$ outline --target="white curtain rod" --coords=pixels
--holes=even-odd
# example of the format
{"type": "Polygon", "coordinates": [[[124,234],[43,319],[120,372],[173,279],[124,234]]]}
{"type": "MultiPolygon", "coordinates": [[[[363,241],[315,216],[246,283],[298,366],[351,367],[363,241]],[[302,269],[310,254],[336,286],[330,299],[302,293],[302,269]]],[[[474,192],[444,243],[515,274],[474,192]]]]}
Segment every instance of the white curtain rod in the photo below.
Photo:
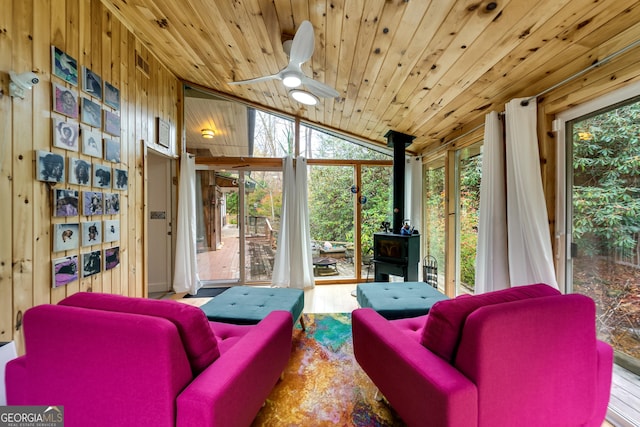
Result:
{"type": "Polygon", "coordinates": [[[529,102],[535,99],[552,91],[557,88],[562,86],[587,72],[599,67],[605,64],[614,58],[634,48],[640,44],[640,40],[636,40],[636,41],[602,59],[603,60],[597,62],[554,85],[541,92],[536,95],[521,101],[521,106],[527,106],[529,102]]]}
{"type": "MultiPolygon", "coordinates": [[[[636,41],[617,51],[599,61],[569,77],[541,92],[536,95],[521,101],[521,106],[527,106],[529,102],[543,95],[544,95],[595,68],[602,66],[614,58],[640,45],[640,40],[636,40],[636,41]]],[[[447,147],[456,141],[467,136],[484,126],[484,123],[481,124],[443,144],[441,149],[447,147]]],[[[504,116],[504,112],[499,112],[500,117],[504,116]]]]}

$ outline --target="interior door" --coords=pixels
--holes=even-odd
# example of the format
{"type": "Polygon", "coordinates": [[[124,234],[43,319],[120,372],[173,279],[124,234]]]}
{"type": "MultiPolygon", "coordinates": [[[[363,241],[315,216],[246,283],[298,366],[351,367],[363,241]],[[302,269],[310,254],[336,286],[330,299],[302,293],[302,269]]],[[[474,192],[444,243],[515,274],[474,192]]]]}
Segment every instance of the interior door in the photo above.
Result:
{"type": "Polygon", "coordinates": [[[173,265],[172,254],[172,221],[173,213],[172,168],[172,160],[168,158],[149,150],[147,158],[147,181],[148,231],[147,241],[148,245],[148,284],[150,293],[170,291],[172,287],[172,269],[173,265]]]}

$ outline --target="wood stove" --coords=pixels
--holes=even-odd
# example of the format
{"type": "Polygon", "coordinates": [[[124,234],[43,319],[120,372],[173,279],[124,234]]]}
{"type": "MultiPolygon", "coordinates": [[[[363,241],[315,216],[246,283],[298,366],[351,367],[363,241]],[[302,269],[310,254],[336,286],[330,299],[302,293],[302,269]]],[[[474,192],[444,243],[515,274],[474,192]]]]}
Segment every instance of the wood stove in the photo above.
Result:
{"type": "Polygon", "coordinates": [[[419,234],[406,235],[401,233],[404,219],[405,191],[405,148],[412,143],[415,137],[390,130],[385,136],[387,140],[387,146],[394,148],[393,192],[393,210],[392,233],[374,233],[374,249],[373,260],[376,282],[389,282],[389,275],[402,276],[405,281],[418,281],[418,266],[420,259],[420,238],[419,234]]]}
{"type": "Polygon", "coordinates": [[[405,281],[419,281],[418,276],[418,267],[420,259],[420,236],[417,234],[405,235],[390,233],[374,233],[374,255],[373,259],[376,282],[389,282],[389,275],[402,276],[405,281]]]}

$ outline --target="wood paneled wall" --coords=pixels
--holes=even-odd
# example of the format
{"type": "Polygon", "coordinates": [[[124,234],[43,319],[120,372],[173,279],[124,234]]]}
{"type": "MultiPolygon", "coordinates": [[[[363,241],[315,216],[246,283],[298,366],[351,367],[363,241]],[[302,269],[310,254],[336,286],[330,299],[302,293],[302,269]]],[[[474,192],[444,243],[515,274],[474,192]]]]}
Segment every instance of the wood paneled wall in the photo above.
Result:
{"type": "Polygon", "coordinates": [[[145,146],[175,157],[178,125],[178,103],[182,91],[180,82],[97,0],[0,0],[0,88],[3,92],[0,101],[0,341],[16,340],[20,352],[24,351],[21,326],[22,313],[32,306],[45,303],[54,303],[75,292],[88,290],[134,296],[144,296],[147,292],[144,254],[144,160],[145,146]],[[52,44],[78,60],[78,69],[85,65],[120,90],[121,143],[121,162],[118,167],[129,171],[129,190],[121,193],[121,213],[116,216],[106,216],[100,219],[120,219],[121,233],[119,241],[92,246],[91,250],[120,246],[120,265],[114,269],[52,289],[52,258],[88,252],[88,248],[52,253],[52,222],[79,222],[89,217],[52,218],[52,188],[89,189],[65,183],[52,185],[36,180],[35,150],[54,151],[68,159],[71,155],[95,163],[111,165],[104,160],[52,147],[52,81],[64,85],[63,81],[52,75],[51,52],[52,44]],[[11,70],[19,73],[33,70],[41,81],[23,99],[9,97],[9,74],[11,70]],[[156,116],[171,124],[171,143],[169,148],[156,145],[156,116]],[[148,74],[139,70],[135,64],[137,53],[149,64],[148,74]]]}

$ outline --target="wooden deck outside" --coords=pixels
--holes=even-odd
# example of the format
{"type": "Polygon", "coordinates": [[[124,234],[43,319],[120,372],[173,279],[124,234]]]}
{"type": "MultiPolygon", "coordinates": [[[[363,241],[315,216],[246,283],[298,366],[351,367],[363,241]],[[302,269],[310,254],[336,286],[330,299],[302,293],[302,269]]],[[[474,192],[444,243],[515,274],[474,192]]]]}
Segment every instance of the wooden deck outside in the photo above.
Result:
{"type": "Polygon", "coordinates": [[[618,365],[614,365],[611,396],[607,418],[613,426],[632,426],[636,427],[640,426],[640,377],[618,365]]]}
{"type": "Polygon", "coordinates": [[[200,279],[204,281],[238,281],[240,276],[239,255],[239,232],[237,227],[225,226],[222,231],[222,243],[221,247],[214,250],[209,250],[205,248],[199,250],[197,259],[198,265],[198,274],[200,279]]]}

